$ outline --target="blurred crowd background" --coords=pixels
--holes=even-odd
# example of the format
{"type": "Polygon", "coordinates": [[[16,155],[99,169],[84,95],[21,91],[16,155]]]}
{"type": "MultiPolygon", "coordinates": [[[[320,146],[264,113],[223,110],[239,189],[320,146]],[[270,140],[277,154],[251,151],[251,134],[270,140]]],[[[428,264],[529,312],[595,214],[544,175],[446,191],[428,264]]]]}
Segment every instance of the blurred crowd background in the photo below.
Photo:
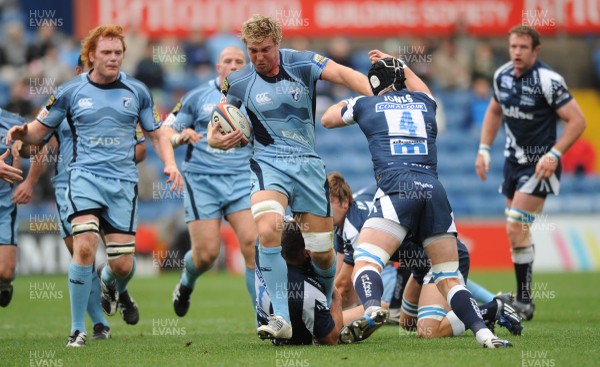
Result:
{"type": "MultiPolygon", "coordinates": [[[[315,51],[366,74],[370,65],[367,54],[370,49],[378,48],[403,59],[430,87],[438,103],[438,145],[439,173],[457,217],[465,219],[502,218],[505,201],[497,192],[501,179],[505,138],[502,128],[492,148],[492,171],[484,184],[475,176],[474,165],[483,117],[492,94],[491,81],[494,71],[508,60],[506,29],[491,35],[473,34],[467,21],[459,16],[446,31],[431,35],[420,33],[357,37],[353,34],[345,35],[343,28],[321,36],[306,36],[297,31],[298,23],[289,33],[285,26],[282,47],[315,51]]],[[[96,25],[105,12],[118,12],[120,1],[107,0],[109,10],[102,9],[101,1],[72,0],[63,2],[0,0],[0,108],[21,114],[31,121],[46,100],[61,84],[74,76],[74,69],[80,50],[80,37],[96,25]],[[77,18],[100,13],[95,21],[77,18]]],[[[587,115],[588,131],[562,159],[563,171],[560,196],[548,199],[545,210],[549,213],[582,214],[600,212],[600,183],[597,156],[600,140],[596,119],[600,111],[600,42],[597,29],[586,32],[543,32],[541,59],[565,77],[567,84],[587,115]]],[[[211,29],[198,28],[162,35],[147,24],[131,21],[125,24],[127,49],[122,69],[145,83],[151,90],[162,119],[187,91],[215,77],[215,63],[222,48],[233,44],[244,48],[237,35],[240,25],[225,19],[211,29]]],[[[328,170],[342,171],[355,191],[374,182],[366,140],[357,127],[327,131],[320,126],[320,114],[331,104],[351,95],[349,90],[320,81],[317,85],[317,152],[324,158],[328,170]]],[[[148,159],[140,165],[140,222],[183,227],[181,198],[169,194],[165,189],[160,162],[148,141],[148,159]]],[[[37,187],[33,203],[20,209],[21,226],[24,231],[33,213],[54,212],[53,192],[50,181],[53,171],[49,166],[37,187]]],[[[305,12],[286,17],[309,27],[315,19],[305,12]]],[[[545,28],[557,27],[550,13],[539,13],[538,19],[546,20],[545,28]]],[[[112,14],[112,19],[127,19],[133,15],[112,14]]],[[[180,163],[183,158],[185,148],[175,151],[180,163]]],[[[128,0],[129,10],[142,1],[128,0]]],[[[314,4],[320,1],[304,0],[299,5],[314,4]]]]}

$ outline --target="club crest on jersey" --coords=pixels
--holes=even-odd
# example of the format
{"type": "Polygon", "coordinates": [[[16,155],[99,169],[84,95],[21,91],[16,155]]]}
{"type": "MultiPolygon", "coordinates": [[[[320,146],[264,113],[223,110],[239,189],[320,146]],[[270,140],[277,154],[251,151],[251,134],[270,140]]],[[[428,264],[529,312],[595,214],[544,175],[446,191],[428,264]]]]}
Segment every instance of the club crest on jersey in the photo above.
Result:
{"type": "Polygon", "coordinates": [[[291,89],[290,94],[293,100],[297,102],[300,98],[301,90],[298,88],[296,88],[292,90],[291,89]]]}
{"type": "Polygon", "coordinates": [[[78,100],[78,106],[82,109],[87,109],[92,107],[93,106],[93,102],[92,98],[82,98],[78,100]]]}
{"type": "Polygon", "coordinates": [[[131,106],[132,102],[132,98],[130,97],[123,97],[123,107],[128,108],[131,106]]]}
{"type": "Polygon", "coordinates": [[[507,88],[511,88],[512,86],[513,79],[511,76],[505,75],[501,77],[501,87],[507,88]]]}

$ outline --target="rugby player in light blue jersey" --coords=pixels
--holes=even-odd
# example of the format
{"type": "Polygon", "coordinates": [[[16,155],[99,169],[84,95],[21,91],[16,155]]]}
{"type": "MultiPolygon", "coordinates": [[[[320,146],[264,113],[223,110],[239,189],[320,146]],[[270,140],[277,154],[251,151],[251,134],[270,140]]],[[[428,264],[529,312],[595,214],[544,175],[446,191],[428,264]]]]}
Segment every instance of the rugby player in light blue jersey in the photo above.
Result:
{"type": "Polygon", "coordinates": [[[239,106],[244,105],[254,131],[254,154],[250,162],[252,191],[251,208],[257,227],[260,242],[259,257],[265,281],[269,289],[282,289],[271,299],[274,312],[268,324],[259,327],[257,333],[261,338],[278,339],[288,339],[292,337],[287,298],[284,285],[287,281],[286,265],[281,255],[281,236],[283,220],[286,208],[290,207],[302,231],[306,246],[316,267],[316,272],[324,287],[329,303],[334,289],[335,259],[333,248],[333,228],[325,169],[325,165],[315,151],[315,128],[316,82],[321,79],[345,86],[358,93],[367,95],[371,93],[364,75],[313,52],[278,48],[282,38],[280,26],[273,18],[255,15],[244,23],[241,30],[241,39],[245,43],[252,64],[232,74],[226,79],[225,88],[227,102],[239,106]]]}
{"type": "MultiPolygon", "coordinates": [[[[73,234],[67,216],[68,209],[66,193],[68,186],[68,167],[73,159],[73,133],[66,118],[52,133],[47,144],[46,154],[55,156],[55,174],[52,180],[60,224],[59,231],[69,251],[73,256],[73,234]]],[[[87,306],[87,310],[93,325],[93,333],[92,340],[108,339],[112,336],[109,325],[103,314],[101,303],[101,292],[100,278],[94,270],[92,276],[92,285],[87,306]]],[[[136,324],[139,317],[136,307],[133,307],[133,301],[126,290],[119,293],[119,302],[118,307],[125,321],[130,324],[136,324]]],[[[135,160],[136,164],[145,158],[146,152],[145,139],[139,123],[136,130],[135,160]]],[[[89,71],[79,56],[77,62],[76,75],[89,71]]]]}
{"type": "Polygon", "coordinates": [[[436,172],[437,160],[435,141],[437,133],[435,114],[437,106],[427,86],[409,68],[405,68],[401,61],[375,50],[369,53],[373,63],[368,76],[374,97],[358,97],[343,101],[330,107],[323,116],[322,123],[327,128],[341,127],[357,123],[367,138],[373,161],[375,177],[378,186],[373,209],[360,233],[354,256],[355,263],[354,278],[355,289],[365,309],[364,317],[378,323],[387,319],[388,311],[381,306],[383,287],[380,272],[408,234],[417,242],[421,244],[430,260],[434,282],[458,318],[474,333],[479,344],[489,348],[512,346],[508,341],[498,338],[486,326],[471,294],[459,281],[458,258],[456,231],[452,211],[442,184],[438,181],[436,172]]]}
{"type": "MultiPolygon", "coordinates": [[[[134,158],[136,126],[138,122],[147,133],[165,166],[164,174],[168,176],[167,182],[172,184],[171,189],[181,191],[183,182],[175,162],[171,144],[160,128],[161,123],[148,88],[142,83],[121,72],[120,68],[125,50],[122,27],[114,25],[102,25],[92,30],[84,40],[81,55],[82,59],[91,70],[60,86],[57,94],[52,96],[33,122],[11,129],[7,135],[7,142],[17,138],[28,144],[38,144],[52,130],[57,128],[66,118],[73,133],[73,158],[69,166],[69,179],[67,193],[68,216],[74,237],[73,257],[68,274],[72,321],[71,334],[67,343],[67,347],[80,347],[86,344],[85,315],[92,285],[92,270],[99,239],[99,229],[105,233],[108,263],[102,274],[102,302],[105,313],[111,315],[116,312],[120,290],[124,291],[134,272],[135,235],[137,223],[137,188],[138,174],[134,158]]],[[[133,302],[131,307],[138,308],[133,302]]]]}
{"type": "Polygon", "coordinates": [[[509,52],[511,61],[502,66],[495,72],[493,81],[494,93],[484,117],[476,166],[476,171],[481,180],[486,181],[486,173],[490,167],[490,148],[501,125],[505,126],[506,136],[504,173],[500,191],[506,198],[507,235],[510,243],[517,284],[515,307],[526,321],[533,318],[534,306],[531,295],[532,270],[535,253],[530,231],[530,227],[541,212],[548,194],[559,194],[561,169],[560,158],[584,131],[586,124],[584,115],[579,106],[568,90],[563,77],[537,59],[540,48],[540,35],[533,27],[520,25],[509,30],[509,52]],[[557,141],[557,124],[560,119],[567,124],[562,135],[557,141]]]}
{"type": "Polygon", "coordinates": [[[18,165],[19,155],[24,156],[29,154],[24,152],[29,150],[23,146],[22,141],[15,142],[11,148],[7,143],[5,139],[8,132],[12,127],[22,125],[26,120],[19,115],[0,109],[0,157],[0,206],[0,307],[7,307],[12,299],[13,289],[12,282],[15,276],[17,253],[17,204],[26,204],[31,200],[33,189],[41,173],[43,166],[40,153],[33,160],[26,179],[22,178],[22,171],[14,166],[18,165]]]}
{"type": "Polygon", "coordinates": [[[214,134],[207,132],[214,106],[220,102],[222,96],[221,91],[225,78],[232,72],[247,65],[243,50],[234,46],[228,46],[221,51],[216,68],[218,77],[194,89],[185,95],[172,111],[164,123],[166,132],[174,146],[187,142],[187,152],[183,167],[185,183],[184,194],[185,219],[187,223],[191,241],[191,249],[185,255],[185,263],[181,278],[173,294],[173,305],[177,316],[184,316],[190,307],[190,297],[198,277],[212,267],[220,252],[221,238],[220,234],[221,218],[225,217],[235,232],[246,264],[245,274],[246,284],[253,306],[255,302],[254,281],[254,260],[257,232],[250,210],[250,177],[249,160],[252,150],[251,144],[238,148],[231,148],[239,142],[238,134],[230,134],[226,137],[218,133],[214,134]],[[203,136],[216,140],[215,145],[221,144],[226,150],[211,147],[203,136]]]}

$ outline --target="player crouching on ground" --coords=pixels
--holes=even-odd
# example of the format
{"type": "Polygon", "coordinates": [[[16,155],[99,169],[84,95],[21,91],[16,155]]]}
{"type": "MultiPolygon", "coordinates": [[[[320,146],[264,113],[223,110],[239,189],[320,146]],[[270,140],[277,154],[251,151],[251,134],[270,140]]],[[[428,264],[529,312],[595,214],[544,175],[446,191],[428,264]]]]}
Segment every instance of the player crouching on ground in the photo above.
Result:
{"type": "Polygon", "coordinates": [[[288,303],[293,333],[290,340],[272,339],[273,344],[308,345],[315,344],[338,345],[338,337],[342,324],[341,296],[335,289],[333,293],[331,308],[327,308],[327,301],[323,285],[317,279],[316,274],[308,252],[305,248],[305,242],[299,227],[294,220],[286,218],[283,225],[282,242],[282,255],[287,264],[288,274],[287,289],[268,290],[264,281],[258,258],[256,255],[256,276],[255,280],[257,299],[257,321],[259,325],[266,325],[269,321],[269,317],[273,312],[269,294],[286,291],[288,295],[288,303]]]}

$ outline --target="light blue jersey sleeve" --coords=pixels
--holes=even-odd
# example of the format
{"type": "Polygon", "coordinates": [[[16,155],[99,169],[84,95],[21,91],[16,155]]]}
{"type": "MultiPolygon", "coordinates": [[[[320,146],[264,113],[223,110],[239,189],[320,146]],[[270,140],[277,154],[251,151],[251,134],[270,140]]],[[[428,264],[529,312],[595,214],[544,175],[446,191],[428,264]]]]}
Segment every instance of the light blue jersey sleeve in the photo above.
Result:
{"type": "MultiPolygon", "coordinates": [[[[65,83],[58,88],[57,93],[50,96],[48,101],[45,106],[41,109],[36,118],[40,123],[49,128],[54,129],[60,125],[70,111],[73,93],[85,82],[81,75],[70,81],[65,83]]],[[[87,102],[84,98],[78,102],[83,105],[87,102]]]]}
{"type": "Polygon", "coordinates": [[[139,118],[139,123],[144,131],[152,131],[156,130],[160,127],[162,122],[155,106],[151,95],[149,89],[144,85],[140,85],[140,92],[138,97],[140,105],[139,118]]]}

